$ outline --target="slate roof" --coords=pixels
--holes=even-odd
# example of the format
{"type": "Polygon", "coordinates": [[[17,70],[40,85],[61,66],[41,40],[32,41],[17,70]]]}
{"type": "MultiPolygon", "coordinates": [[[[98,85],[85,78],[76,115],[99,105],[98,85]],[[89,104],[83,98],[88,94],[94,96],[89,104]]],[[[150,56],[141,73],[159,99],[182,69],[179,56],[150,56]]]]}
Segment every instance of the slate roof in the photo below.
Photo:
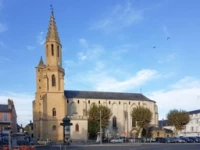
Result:
{"type": "Polygon", "coordinates": [[[11,109],[8,109],[8,105],[4,104],[0,104],[0,112],[11,112],[11,109]]]}
{"type": "Polygon", "coordinates": [[[200,113],[200,108],[199,110],[195,110],[187,112],[191,115],[192,114],[196,114],[200,113]]]}
{"type": "Polygon", "coordinates": [[[170,126],[169,122],[167,121],[169,120],[159,120],[158,123],[160,128],[164,127],[165,126],[170,126]]]}
{"type": "Polygon", "coordinates": [[[138,93],[125,93],[111,92],[107,92],[91,91],[79,91],[69,90],[65,90],[64,93],[65,97],[68,98],[79,98],[96,99],[110,99],[127,100],[135,100],[150,101],[155,103],[156,102],[148,98],[142,94],[138,93]]]}

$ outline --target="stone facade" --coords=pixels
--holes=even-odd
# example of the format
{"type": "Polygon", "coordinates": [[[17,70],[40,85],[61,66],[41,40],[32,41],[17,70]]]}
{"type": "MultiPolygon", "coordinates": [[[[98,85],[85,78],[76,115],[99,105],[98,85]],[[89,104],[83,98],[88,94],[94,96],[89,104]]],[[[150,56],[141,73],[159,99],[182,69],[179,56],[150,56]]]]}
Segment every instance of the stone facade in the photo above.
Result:
{"type": "Polygon", "coordinates": [[[189,111],[190,118],[190,122],[186,125],[184,130],[180,131],[179,134],[181,136],[200,136],[200,110],[195,110],[193,111],[189,111]]]}
{"type": "Polygon", "coordinates": [[[65,73],[62,67],[62,45],[61,45],[57,30],[54,15],[52,11],[45,44],[46,65],[41,58],[37,67],[36,68],[36,88],[35,99],[33,102],[33,119],[34,135],[37,140],[38,138],[45,139],[50,139],[54,141],[61,141],[63,138],[63,128],[60,124],[62,120],[66,115],[70,117],[73,124],[71,127],[71,135],[72,139],[79,140],[87,140],[88,136],[88,130],[87,113],[90,107],[94,103],[98,105],[105,105],[109,107],[112,111],[112,116],[110,120],[110,124],[106,130],[106,133],[110,134],[115,134],[125,136],[130,136],[133,130],[134,126],[132,123],[131,115],[130,114],[132,109],[137,106],[143,106],[148,108],[152,111],[153,115],[151,125],[156,126],[158,125],[158,111],[157,107],[156,102],[148,98],[141,94],[135,93],[125,93],[105,92],[73,91],[64,91],[64,77],[65,73]],[[116,118],[117,126],[113,128],[113,120],[114,116],[116,118]]]}

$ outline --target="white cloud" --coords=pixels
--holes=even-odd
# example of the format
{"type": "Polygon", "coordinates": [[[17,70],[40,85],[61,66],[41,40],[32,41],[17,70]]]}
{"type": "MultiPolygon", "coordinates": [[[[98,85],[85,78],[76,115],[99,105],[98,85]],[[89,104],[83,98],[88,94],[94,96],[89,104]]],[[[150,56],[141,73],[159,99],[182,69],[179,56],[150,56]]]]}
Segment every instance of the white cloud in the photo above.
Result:
{"type": "Polygon", "coordinates": [[[157,71],[153,70],[145,69],[147,70],[142,70],[136,73],[136,75],[129,78],[123,81],[118,81],[116,78],[108,76],[105,74],[92,75],[88,78],[94,83],[91,83],[95,85],[95,89],[99,91],[119,91],[121,92],[130,90],[140,86],[141,85],[145,84],[148,81],[156,77],[157,73],[157,71]]]}
{"type": "Polygon", "coordinates": [[[152,92],[147,94],[149,98],[150,98],[156,101],[158,106],[159,112],[159,117],[160,119],[165,118],[169,110],[176,108],[177,109],[182,109],[188,111],[199,109],[200,103],[200,80],[190,77],[183,77],[185,78],[181,79],[176,83],[171,86],[172,88],[169,90],[161,90],[152,92]]]}
{"type": "Polygon", "coordinates": [[[31,95],[22,93],[4,92],[1,92],[0,97],[0,103],[3,104],[7,104],[7,101],[8,99],[12,99],[14,102],[15,107],[17,115],[17,120],[18,124],[22,124],[25,125],[29,123],[32,118],[32,102],[34,99],[35,98],[31,95]]]}
{"type": "Polygon", "coordinates": [[[34,50],[35,48],[35,46],[33,46],[29,45],[28,47],[27,45],[27,49],[30,51],[34,50]]]}
{"type": "Polygon", "coordinates": [[[162,64],[164,63],[173,62],[171,61],[175,60],[176,56],[177,55],[173,53],[171,54],[170,54],[158,60],[158,63],[162,64]]]}
{"type": "Polygon", "coordinates": [[[80,38],[79,41],[79,43],[82,47],[87,48],[88,48],[88,44],[86,40],[84,38],[80,38]]]}
{"type": "Polygon", "coordinates": [[[170,37],[170,34],[168,29],[166,25],[165,24],[162,28],[165,36],[167,37],[165,38],[170,37]]]}
{"type": "Polygon", "coordinates": [[[41,31],[37,36],[37,43],[41,45],[43,45],[45,41],[45,37],[44,32],[41,31]]]}
{"type": "Polygon", "coordinates": [[[134,45],[128,44],[125,44],[117,46],[117,48],[114,48],[114,49],[111,53],[113,59],[115,59],[120,60],[124,53],[125,54],[129,52],[129,51],[133,51],[135,47],[134,45]]]}
{"type": "Polygon", "coordinates": [[[172,88],[177,89],[183,89],[188,88],[186,89],[193,88],[199,88],[200,86],[200,80],[194,79],[196,78],[185,76],[187,77],[185,77],[182,79],[178,81],[178,82],[173,85],[172,84],[172,88]]]}
{"type": "Polygon", "coordinates": [[[0,32],[4,32],[4,31],[8,30],[8,28],[6,24],[0,23],[0,32]]]}
{"type": "Polygon", "coordinates": [[[83,46],[83,47],[85,50],[78,52],[77,55],[80,61],[81,60],[90,60],[95,59],[101,55],[104,51],[104,48],[100,45],[94,45],[96,44],[92,45],[89,45],[85,39],[80,39],[82,40],[79,40],[80,45],[83,46]]]}
{"type": "Polygon", "coordinates": [[[4,42],[0,41],[0,47],[7,48],[7,47],[4,42]]]}
{"type": "Polygon", "coordinates": [[[138,10],[134,9],[131,3],[127,3],[124,5],[119,5],[119,4],[115,6],[111,9],[111,11],[104,15],[102,19],[93,24],[90,28],[93,29],[100,29],[109,30],[118,29],[130,26],[135,23],[139,22],[143,17],[143,10],[138,10]]]}

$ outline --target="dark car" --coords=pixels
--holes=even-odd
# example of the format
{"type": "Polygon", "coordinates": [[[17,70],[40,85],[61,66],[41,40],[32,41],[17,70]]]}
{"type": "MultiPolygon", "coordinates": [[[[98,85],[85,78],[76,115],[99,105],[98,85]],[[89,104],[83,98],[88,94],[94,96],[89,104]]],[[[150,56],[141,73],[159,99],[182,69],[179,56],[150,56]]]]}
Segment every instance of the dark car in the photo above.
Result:
{"type": "Polygon", "coordinates": [[[193,143],[198,143],[199,142],[198,138],[194,137],[188,137],[192,142],[193,143]]]}
{"type": "Polygon", "coordinates": [[[187,137],[180,137],[180,139],[182,139],[186,141],[186,143],[192,143],[194,141],[187,137]]]}

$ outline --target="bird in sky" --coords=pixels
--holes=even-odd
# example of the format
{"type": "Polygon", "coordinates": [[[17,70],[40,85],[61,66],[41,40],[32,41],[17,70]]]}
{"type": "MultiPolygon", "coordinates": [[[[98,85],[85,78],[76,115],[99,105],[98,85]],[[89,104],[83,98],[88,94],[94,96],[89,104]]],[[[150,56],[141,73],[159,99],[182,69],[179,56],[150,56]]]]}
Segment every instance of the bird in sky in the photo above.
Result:
{"type": "Polygon", "coordinates": [[[169,38],[171,37],[167,37],[167,40],[171,39],[169,38]]]}
{"type": "Polygon", "coordinates": [[[157,46],[153,46],[154,50],[156,47],[157,46]]]}

